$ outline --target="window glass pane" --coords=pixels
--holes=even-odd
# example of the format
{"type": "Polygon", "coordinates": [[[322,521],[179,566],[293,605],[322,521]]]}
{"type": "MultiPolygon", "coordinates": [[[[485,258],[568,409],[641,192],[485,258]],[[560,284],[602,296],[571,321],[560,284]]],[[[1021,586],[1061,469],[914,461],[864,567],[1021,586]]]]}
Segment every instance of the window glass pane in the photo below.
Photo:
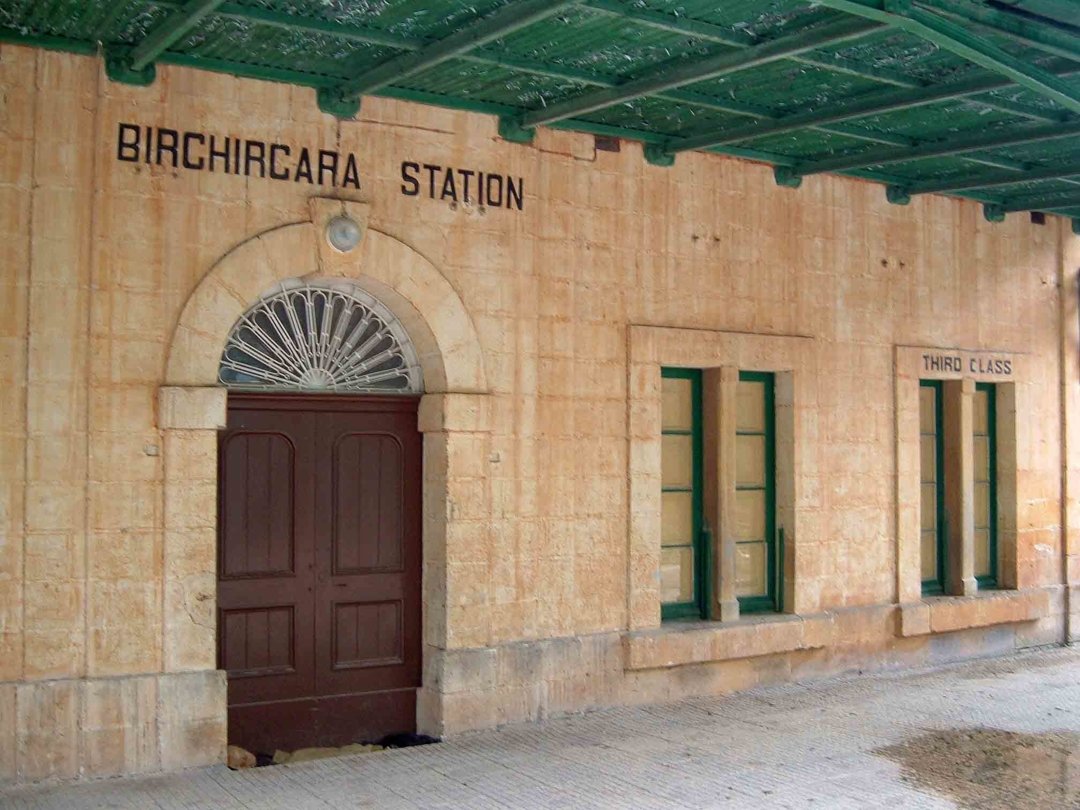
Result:
{"type": "Polygon", "coordinates": [[[920,505],[921,527],[923,530],[936,531],[937,525],[937,485],[932,482],[921,485],[921,496],[920,505]]]}
{"type": "Polygon", "coordinates": [[[736,577],[736,596],[754,596],[767,594],[767,556],[765,543],[738,543],[736,547],[735,573],[736,577]]]}
{"type": "Polygon", "coordinates": [[[765,540],[766,524],[766,499],[764,490],[736,491],[736,517],[735,536],[737,540],[765,540]]]}
{"type": "Polygon", "coordinates": [[[761,381],[745,381],[741,380],[737,383],[736,404],[736,427],[737,431],[760,432],[765,431],[765,383],[761,381]]]}
{"type": "Polygon", "coordinates": [[[661,601],[667,603],[692,602],[694,598],[694,551],[692,547],[680,547],[661,549],[661,601]]]}
{"type": "Polygon", "coordinates": [[[684,378],[672,378],[664,377],[662,381],[662,430],[691,430],[693,413],[692,402],[692,380],[684,378]]]}
{"type": "Polygon", "coordinates": [[[986,481],[990,479],[989,458],[989,444],[986,436],[975,436],[973,449],[974,455],[974,481],[986,481]]]}
{"type": "Polygon", "coordinates": [[[662,487],[667,488],[684,487],[688,488],[692,487],[693,458],[692,437],[688,435],[662,435],[662,487]]]}
{"type": "Polygon", "coordinates": [[[669,492],[662,494],[662,545],[688,545],[693,543],[693,509],[692,492],[669,492]]]}
{"type": "Polygon", "coordinates": [[[927,581],[932,580],[936,580],[938,576],[937,565],[937,536],[936,531],[923,531],[921,538],[921,575],[923,580],[927,581]]]}
{"type": "Polygon", "coordinates": [[[988,529],[976,529],[974,533],[974,573],[976,577],[983,577],[992,575],[992,569],[990,555],[990,537],[988,529]]]}
{"type": "Polygon", "coordinates": [[[936,432],[936,412],[935,408],[936,394],[936,389],[920,385],[919,394],[920,420],[920,431],[923,433],[932,433],[936,432]]]}
{"type": "Polygon", "coordinates": [[[986,434],[988,429],[988,407],[989,403],[988,396],[989,392],[984,389],[976,389],[973,396],[973,432],[976,434],[986,434]]]}
{"type": "Polygon", "coordinates": [[[935,482],[937,470],[936,463],[936,440],[934,435],[925,435],[920,437],[920,457],[921,479],[924,482],[935,482]]]}
{"type": "Polygon", "coordinates": [[[736,486],[765,486],[765,451],[766,445],[764,436],[741,436],[736,436],[736,486]]]}
{"type": "Polygon", "coordinates": [[[989,483],[976,483],[974,486],[974,525],[978,528],[985,528],[989,527],[990,520],[989,501],[989,483]]]}

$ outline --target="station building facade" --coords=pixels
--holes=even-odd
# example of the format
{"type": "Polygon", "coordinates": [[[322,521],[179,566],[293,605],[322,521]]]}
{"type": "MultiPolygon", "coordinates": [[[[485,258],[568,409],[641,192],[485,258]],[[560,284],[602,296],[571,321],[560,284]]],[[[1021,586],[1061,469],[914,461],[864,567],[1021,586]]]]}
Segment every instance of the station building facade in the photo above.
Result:
{"type": "Polygon", "coordinates": [[[618,704],[664,701],[849,672],[916,667],[1075,640],[1080,616],[1080,346],[1077,277],[1080,243],[1065,220],[1014,215],[991,225],[974,202],[923,195],[905,207],[889,206],[877,185],[818,175],[796,190],[777,187],[766,166],[694,152],[666,168],[648,165],[637,143],[542,129],[531,146],[501,141],[491,117],[370,98],[352,122],[320,114],[308,90],[166,66],[148,89],[108,83],[95,59],[7,45],[0,48],[4,332],[0,420],[0,780],[25,781],[159,771],[222,761],[226,742],[295,745],[387,731],[380,718],[435,736],[618,704]]]}

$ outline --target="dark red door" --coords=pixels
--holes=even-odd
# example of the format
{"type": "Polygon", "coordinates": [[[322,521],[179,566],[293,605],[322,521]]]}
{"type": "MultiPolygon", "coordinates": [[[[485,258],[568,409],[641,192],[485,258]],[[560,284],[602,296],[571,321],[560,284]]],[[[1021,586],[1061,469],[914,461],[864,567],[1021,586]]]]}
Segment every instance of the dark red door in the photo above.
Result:
{"type": "Polygon", "coordinates": [[[421,569],[420,514],[421,440],[416,421],[417,398],[230,394],[228,427],[219,440],[219,666],[228,672],[229,742],[256,751],[371,741],[390,733],[415,730],[415,693],[420,684],[421,569]]]}

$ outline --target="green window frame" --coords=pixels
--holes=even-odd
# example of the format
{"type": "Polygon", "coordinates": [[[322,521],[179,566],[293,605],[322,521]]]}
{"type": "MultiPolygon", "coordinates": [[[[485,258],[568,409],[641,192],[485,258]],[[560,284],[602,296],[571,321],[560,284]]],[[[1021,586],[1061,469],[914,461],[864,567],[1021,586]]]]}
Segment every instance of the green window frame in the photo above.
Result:
{"type": "Polygon", "coordinates": [[[765,545],[765,592],[738,597],[740,613],[779,612],[783,610],[782,599],[783,590],[782,569],[779,558],[782,552],[780,540],[777,536],[776,517],[775,376],[772,372],[740,371],[738,381],[761,383],[763,391],[763,417],[761,429],[736,428],[736,453],[738,453],[739,437],[762,437],[764,446],[764,474],[762,482],[755,484],[744,484],[736,481],[736,500],[741,492],[764,492],[764,538],[751,540],[736,538],[736,558],[740,553],[740,546],[765,545]]]}
{"type": "Polygon", "coordinates": [[[940,380],[920,380],[920,394],[924,388],[933,391],[933,405],[934,423],[931,430],[925,422],[920,396],[920,502],[924,509],[926,500],[924,493],[925,488],[933,485],[935,506],[932,527],[927,529],[925,520],[921,521],[920,548],[925,549],[926,534],[934,532],[934,546],[936,550],[936,563],[934,576],[928,578],[924,576],[921,583],[923,595],[939,595],[944,593],[948,549],[947,534],[947,516],[945,508],[944,430],[943,384],[940,380]],[[934,478],[929,480],[924,448],[927,439],[932,440],[934,478]]]}
{"type": "Polygon", "coordinates": [[[661,483],[661,497],[667,493],[691,493],[691,543],[665,546],[661,538],[662,567],[664,549],[690,548],[693,555],[693,578],[692,599],[684,601],[661,602],[661,620],[688,619],[701,619],[707,616],[708,595],[711,591],[710,574],[710,542],[704,525],[703,506],[703,439],[702,416],[702,371],[697,369],[671,368],[661,368],[661,378],[689,380],[691,385],[691,423],[689,429],[673,429],[662,427],[660,436],[690,436],[692,455],[692,470],[690,486],[666,486],[661,483]]]}
{"type": "MultiPolygon", "coordinates": [[[[986,416],[984,425],[976,412],[973,421],[974,486],[975,500],[975,569],[976,579],[980,588],[995,588],[998,583],[998,570],[997,557],[998,549],[996,413],[996,386],[992,383],[978,383],[975,387],[976,393],[985,393],[986,416]],[[979,448],[980,440],[986,441],[985,457],[981,459],[979,448]],[[980,550],[985,543],[987,556],[980,562],[980,550]],[[985,486],[985,495],[980,497],[980,492],[985,486]]],[[[979,405],[976,397],[976,411],[979,405]]]]}

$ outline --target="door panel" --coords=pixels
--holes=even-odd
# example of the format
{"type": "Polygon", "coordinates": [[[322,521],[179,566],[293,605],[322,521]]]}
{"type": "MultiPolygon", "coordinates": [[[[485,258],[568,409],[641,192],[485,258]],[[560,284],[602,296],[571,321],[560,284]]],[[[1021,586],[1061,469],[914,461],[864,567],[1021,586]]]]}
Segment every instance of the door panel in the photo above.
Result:
{"type": "MultiPolygon", "coordinates": [[[[316,671],[320,695],[360,695],[389,690],[413,690],[420,685],[420,568],[420,486],[414,485],[421,477],[421,444],[414,413],[396,411],[378,412],[338,413],[319,423],[318,444],[331,459],[316,489],[316,513],[327,516],[332,545],[319,548],[317,589],[326,597],[319,600],[317,622],[331,631],[319,636],[317,656],[330,665],[316,671]]],[[[414,709],[398,722],[415,729],[414,709]]]]}
{"type": "Polygon", "coordinates": [[[289,436],[280,433],[234,432],[221,443],[222,469],[227,474],[223,487],[221,529],[230,541],[223,546],[220,575],[223,579],[294,574],[294,487],[295,451],[289,436]]]}
{"type": "Polygon", "coordinates": [[[403,479],[404,471],[401,443],[393,435],[347,432],[341,434],[333,444],[333,512],[332,516],[333,550],[332,570],[335,575],[361,574],[376,571],[401,571],[404,557],[403,541],[403,479]]]}
{"type": "Polygon", "coordinates": [[[389,733],[415,730],[415,690],[420,686],[421,578],[420,509],[421,441],[416,424],[417,398],[230,394],[228,427],[220,440],[219,665],[228,672],[229,742],[258,751],[374,740],[389,733]]]}
{"type": "MultiPolygon", "coordinates": [[[[288,700],[297,695],[311,695],[315,689],[314,640],[311,630],[314,623],[313,468],[305,448],[315,439],[312,424],[289,413],[230,407],[228,429],[221,435],[219,445],[219,531],[218,632],[219,666],[228,672],[228,705],[288,700]]],[[[239,726],[234,731],[242,736],[247,733],[239,726]]]]}

